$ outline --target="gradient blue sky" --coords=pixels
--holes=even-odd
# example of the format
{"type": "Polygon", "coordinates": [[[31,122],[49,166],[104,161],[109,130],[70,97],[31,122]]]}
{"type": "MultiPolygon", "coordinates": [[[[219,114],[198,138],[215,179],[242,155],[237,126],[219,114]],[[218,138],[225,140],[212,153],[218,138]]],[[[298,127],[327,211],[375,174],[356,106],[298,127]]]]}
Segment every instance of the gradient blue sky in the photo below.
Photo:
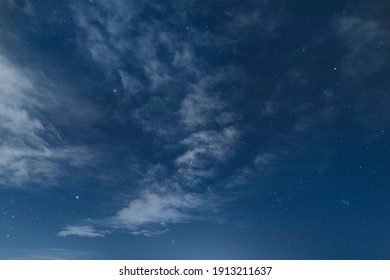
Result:
{"type": "Polygon", "coordinates": [[[0,259],[390,259],[390,136],[390,6],[388,1],[219,0],[211,1],[158,1],[92,0],[86,1],[0,0],[0,259]]]}

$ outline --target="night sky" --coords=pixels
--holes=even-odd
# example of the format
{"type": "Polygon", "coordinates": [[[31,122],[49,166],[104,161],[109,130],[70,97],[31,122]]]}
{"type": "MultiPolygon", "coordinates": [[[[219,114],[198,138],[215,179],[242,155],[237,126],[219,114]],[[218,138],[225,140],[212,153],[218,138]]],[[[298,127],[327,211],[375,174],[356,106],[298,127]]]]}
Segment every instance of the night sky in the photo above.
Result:
{"type": "Polygon", "coordinates": [[[106,0],[53,1],[45,0],[0,0],[0,259],[390,259],[390,1],[219,0],[158,1],[106,0]]]}

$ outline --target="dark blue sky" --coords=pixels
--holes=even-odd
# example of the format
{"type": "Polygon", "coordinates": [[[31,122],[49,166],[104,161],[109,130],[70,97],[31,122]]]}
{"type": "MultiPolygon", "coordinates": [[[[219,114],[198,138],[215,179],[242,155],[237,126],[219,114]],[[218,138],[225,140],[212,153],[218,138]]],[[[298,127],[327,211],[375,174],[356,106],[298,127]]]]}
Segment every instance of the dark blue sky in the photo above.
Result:
{"type": "Polygon", "coordinates": [[[305,1],[301,0],[195,1],[148,1],[102,0],[76,1],[0,0],[0,259],[390,259],[390,136],[390,6],[388,1],[305,1]]]}

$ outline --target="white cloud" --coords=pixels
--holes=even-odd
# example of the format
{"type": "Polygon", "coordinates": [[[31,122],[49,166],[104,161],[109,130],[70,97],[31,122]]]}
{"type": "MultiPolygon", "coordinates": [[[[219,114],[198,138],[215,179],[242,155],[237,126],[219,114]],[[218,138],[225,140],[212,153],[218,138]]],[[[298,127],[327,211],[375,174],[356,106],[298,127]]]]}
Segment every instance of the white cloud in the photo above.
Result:
{"type": "Polygon", "coordinates": [[[104,237],[106,233],[104,232],[98,231],[93,228],[90,226],[67,226],[66,228],[58,233],[57,236],[62,237],[64,237],[74,235],[82,237],[104,237]]]}
{"type": "Polygon", "coordinates": [[[182,37],[176,28],[172,27],[171,23],[178,20],[177,15],[173,14],[166,20],[156,21],[150,18],[142,17],[142,11],[146,6],[150,9],[158,10],[165,7],[160,7],[158,3],[146,2],[131,3],[124,1],[113,1],[109,5],[103,0],[94,1],[93,5],[86,3],[76,3],[72,5],[75,21],[78,27],[77,31],[80,49],[87,52],[93,61],[97,63],[110,81],[121,83],[121,88],[116,95],[121,102],[125,101],[133,107],[130,114],[128,110],[124,112],[116,112],[117,119],[123,122],[131,122],[140,126],[144,131],[166,138],[175,132],[175,117],[172,111],[172,101],[177,99],[178,89],[187,88],[187,74],[192,73],[191,79],[196,71],[198,62],[193,60],[193,51],[182,37]],[[131,33],[131,40],[123,38],[128,38],[131,33]],[[176,97],[170,99],[171,95],[176,97]]]}
{"type": "MultiPolygon", "coordinates": [[[[118,0],[110,3],[98,0],[92,4],[73,4],[75,21],[78,26],[79,46],[88,52],[92,59],[99,65],[110,80],[120,82],[124,96],[117,94],[126,101],[132,100],[125,105],[132,108],[123,112],[117,112],[118,118],[125,122],[130,121],[140,126],[144,131],[158,136],[173,146],[180,142],[187,150],[175,159],[173,168],[167,172],[157,165],[152,166],[137,183],[139,195],[131,200],[112,217],[107,218],[104,225],[111,228],[126,229],[130,234],[150,236],[164,233],[165,230],[150,228],[171,223],[181,223],[198,218],[196,213],[201,213],[206,204],[214,205],[201,194],[191,191],[189,181],[192,187],[205,178],[215,174],[217,165],[227,160],[234,152],[240,134],[235,123],[238,118],[237,114],[228,110],[229,102],[222,99],[225,92],[218,92],[222,88],[234,91],[230,85],[241,78],[237,69],[228,66],[217,69],[207,69],[202,58],[197,55],[192,43],[205,45],[204,40],[199,40],[201,34],[205,34],[204,30],[187,30],[187,36],[178,28],[185,19],[186,15],[173,13],[171,17],[156,21],[151,18],[141,17],[144,6],[155,10],[172,8],[169,6],[151,2],[133,3],[118,0]],[[130,36],[132,40],[123,40],[130,36]],[[181,99],[181,103],[176,102],[181,99]]],[[[177,146],[171,149],[177,151],[177,146]]]]}
{"type": "Polygon", "coordinates": [[[264,167],[274,163],[274,161],[278,158],[276,155],[269,153],[265,153],[257,155],[254,161],[254,164],[257,166],[264,167]]]}
{"type": "Polygon", "coordinates": [[[176,177],[180,178],[188,184],[195,185],[199,183],[202,179],[211,177],[215,174],[217,166],[227,160],[233,153],[239,137],[239,132],[233,127],[227,127],[220,131],[206,130],[193,133],[181,142],[187,147],[187,151],[175,159],[175,163],[178,169],[176,177]]]}
{"type": "Polygon", "coordinates": [[[200,213],[213,211],[217,206],[214,199],[210,194],[208,197],[199,194],[186,192],[173,184],[168,186],[169,182],[162,182],[157,178],[161,175],[155,174],[155,172],[159,173],[159,167],[153,167],[151,173],[146,176],[146,181],[140,183],[145,186],[148,182],[153,186],[141,192],[138,197],[132,200],[124,207],[117,212],[116,215],[103,219],[88,222],[103,228],[109,228],[109,230],[97,230],[90,225],[72,226],[68,226],[56,235],[63,237],[73,235],[83,237],[102,237],[117,231],[124,230],[132,235],[143,235],[149,237],[157,236],[165,233],[169,231],[168,226],[170,224],[183,223],[199,219],[201,219],[200,213]]]}
{"type": "Polygon", "coordinates": [[[191,212],[203,207],[204,202],[201,197],[194,194],[186,193],[188,194],[165,193],[155,193],[148,191],[146,191],[138,198],[131,201],[128,206],[120,210],[115,216],[110,219],[110,223],[116,226],[128,228],[133,230],[145,225],[168,223],[178,223],[185,222],[193,218],[191,212]]]}
{"type": "Polygon", "coordinates": [[[210,198],[207,199],[199,194],[192,193],[188,193],[178,190],[167,190],[164,192],[156,190],[154,192],[150,189],[142,192],[139,197],[130,201],[127,206],[119,210],[116,215],[102,220],[91,221],[100,227],[110,228],[107,230],[97,230],[91,226],[87,225],[75,226],[68,226],[56,235],[60,237],[64,237],[73,235],[83,237],[103,237],[116,231],[125,230],[132,235],[142,235],[148,237],[162,235],[170,230],[166,227],[170,224],[183,223],[195,220],[200,218],[199,213],[213,210],[216,206],[215,202],[210,198]]]}
{"type": "Polygon", "coordinates": [[[0,54],[0,177],[0,185],[13,186],[21,186],[25,183],[29,183],[44,180],[49,183],[61,174],[61,165],[66,164],[76,166],[80,166],[90,158],[86,148],[61,145],[62,140],[59,132],[54,128],[49,119],[43,118],[51,105],[50,100],[42,98],[43,92],[48,95],[48,90],[39,85],[47,82],[44,77],[38,77],[30,72],[15,65],[6,58],[0,54]]]}
{"type": "MultiPolygon", "coordinates": [[[[158,21],[140,16],[144,8],[156,10],[173,8],[168,6],[161,6],[157,3],[130,3],[122,1],[112,1],[109,6],[105,1],[97,0],[93,5],[76,3],[72,6],[76,23],[78,27],[79,45],[82,50],[86,50],[112,81],[119,80],[122,84],[123,93],[117,95],[124,99],[135,99],[140,102],[131,102],[135,107],[130,118],[148,132],[154,131],[157,135],[167,136],[167,132],[172,130],[172,122],[167,120],[175,119],[171,111],[176,105],[171,104],[182,94],[182,90],[191,92],[183,100],[179,113],[181,117],[181,122],[190,130],[215,122],[215,118],[225,125],[234,121],[234,116],[221,111],[226,104],[219,99],[215,90],[218,84],[231,82],[233,77],[237,78],[237,71],[233,71],[228,66],[213,73],[209,70],[204,69],[204,61],[195,52],[192,46],[179,30],[171,25],[179,26],[183,19],[177,14],[173,14],[165,20],[158,21]],[[131,40],[123,40],[130,34],[132,34],[131,40]],[[156,107],[167,110],[156,112],[156,107]],[[162,117],[164,121],[157,121],[162,117]]],[[[204,31],[191,30],[194,40],[198,43],[197,34],[204,31]]]]}
{"type": "Polygon", "coordinates": [[[182,121],[188,129],[195,129],[209,124],[215,121],[216,116],[225,106],[222,102],[215,97],[208,96],[201,92],[199,93],[191,94],[187,95],[185,99],[182,101],[181,108],[179,112],[182,118],[182,121]]]}
{"type": "Polygon", "coordinates": [[[153,21],[145,23],[147,19],[140,19],[140,13],[145,5],[152,5],[139,2],[113,1],[109,4],[104,1],[98,0],[92,5],[85,3],[76,3],[73,7],[75,21],[79,28],[79,42],[82,49],[87,50],[93,60],[102,66],[102,68],[109,77],[117,73],[121,78],[123,88],[127,89],[129,85],[135,85],[139,88],[146,88],[153,91],[162,85],[168,83],[172,76],[169,64],[157,55],[160,46],[166,48],[173,54],[175,49],[180,48],[179,44],[173,48],[172,41],[166,39],[167,35],[162,28],[164,27],[153,21]],[[147,79],[147,83],[138,77],[134,77],[124,70],[128,64],[132,64],[133,72],[138,72],[147,79]],[[123,40],[129,33],[133,33],[132,40],[123,40]]]}
{"type": "Polygon", "coordinates": [[[389,56],[386,50],[383,46],[388,43],[389,39],[388,31],[378,22],[374,19],[364,19],[359,17],[349,16],[343,16],[337,18],[334,22],[335,29],[338,34],[347,44],[347,53],[343,59],[342,64],[342,70],[345,75],[352,77],[367,77],[379,70],[387,63],[389,56]]]}
{"type": "Polygon", "coordinates": [[[140,193],[139,197],[130,201],[127,206],[119,210],[116,215],[97,221],[91,221],[100,227],[110,228],[110,230],[97,230],[91,226],[87,225],[75,226],[68,226],[57,234],[57,236],[64,237],[72,235],[83,237],[103,237],[117,230],[125,229],[130,235],[143,235],[149,237],[157,236],[165,233],[170,230],[166,228],[169,224],[182,223],[187,222],[192,220],[199,219],[198,213],[212,208],[216,205],[209,199],[207,199],[198,194],[184,192],[177,188],[170,189],[162,184],[157,188],[154,181],[155,179],[153,174],[148,174],[152,177],[148,181],[154,185],[154,191],[150,188],[140,193]]]}
{"type": "Polygon", "coordinates": [[[223,126],[231,124],[235,122],[237,118],[237,115],[227,109],[229,103],[222,100],[222,93],[220,91],[221,86],[228,85],[240,77],[240,71],[233,67],[223,67],[212,73],[197,71],[196,79],[195,82],[188,82],[190,93],[182,100],[179,112],[182,122],[188,130],[194,130],[203,129],[209,125],[213,125],[218,124],[223,127],[223,126]]]}
{"type": "Polygon", "coordinates": [[[201,131],[193,133],[181,142],[189,148],[184,154],[180,156],[175,160],[178,165],[195,165],[201,166],[204,160],[209,159],[218,161],[222,161],[226,159],[232,152],[233,148],[237,141],[239,136],[239,132],[233,127],[227,127],[220,131],[215,131],[211,130],[201,131]]]}
{"type": "Polygon", "coordinates": [[[2,145],[0,148],[1,159],[0,157],[0,173],[2,176],[0,183],[4,184],[21,185],[24,183],[37,181],[38,177],[43,179],[47,184],[51,184],[59,175],[61,163],[67,163],[76,167],[85,164],[90,158],[89,153],[83,148],[76,148],[52,149],[45,147],[32,148],[26,147],[11,147],[8,145],[2,145]]]}
{"type": "Polygon", "coordinates": [[[160,235],[165,234],[165,233],[170,230],[148,230],[145,229],[137,231],[133,231],[132,230],[131,235],[142,235],[147,237],[151,237],[160,235]]]}

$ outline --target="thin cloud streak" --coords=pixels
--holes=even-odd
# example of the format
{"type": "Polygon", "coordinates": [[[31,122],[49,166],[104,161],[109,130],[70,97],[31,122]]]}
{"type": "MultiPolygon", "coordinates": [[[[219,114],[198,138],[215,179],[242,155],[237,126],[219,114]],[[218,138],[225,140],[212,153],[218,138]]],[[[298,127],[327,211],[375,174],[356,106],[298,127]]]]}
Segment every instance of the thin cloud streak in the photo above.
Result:
{"type": "Polygon", "coordinates": [[[100,232],[96,230],[90,226],[69,226],[65,228],[66,229],[60,231],[57,235],[57,236],[61,237],[65,237],[75,235],[73,236],[88,237],[104,237],[106,233],[104,232],[100,232]]]}

